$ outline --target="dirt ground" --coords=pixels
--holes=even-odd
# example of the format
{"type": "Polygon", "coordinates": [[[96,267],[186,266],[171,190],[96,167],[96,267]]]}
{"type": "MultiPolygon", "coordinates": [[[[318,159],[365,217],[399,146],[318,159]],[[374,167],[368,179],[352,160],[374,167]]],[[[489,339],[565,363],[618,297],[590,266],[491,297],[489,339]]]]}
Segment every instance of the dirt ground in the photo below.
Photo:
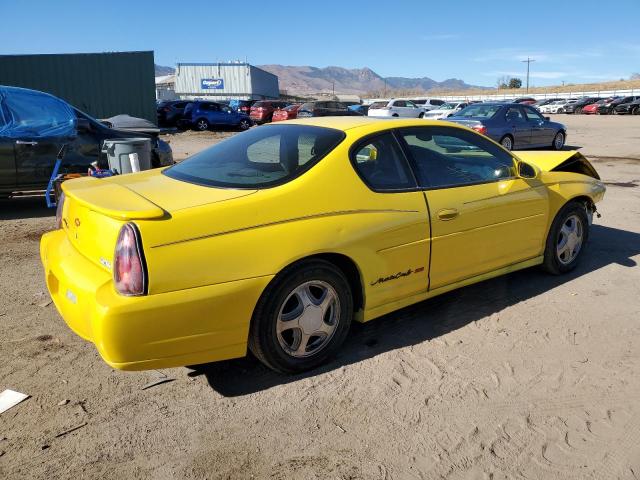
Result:
{"type": "MultiPolygon", "coordinates": [[[[38,254],[39,236],[54,225],[42,199],[16,199],[0,203],[0,390],[11,387],[32,397],[0,416],[0,478],[19,479],[99,478],[104,479],[443,479],[640,479],[640,197],[640,160],[639,128],[612,117],[558,117],[569,126],[569,142],[595,157],[594,164],[609,187],[581,265],[568,276],[555,277],[530,269],[461,289],[354,328],[337,358],[321,370],[298,376],[281,376],[266,369],[251,358],[194,367],[134,373],[115,372],[101,361],[94,348],[71,333],[47,299],[38,254]],[[610,132],[623,132],[621,143],[587,125],[615,126],[610,132]],[[613,146],[600,154],[599,135],[613,146]],[[169,382],[142,389],[164,375],[169,382]]],[[[222,135],[188,133],[170,138],[177,156],[202,148],[222,135]]]]}

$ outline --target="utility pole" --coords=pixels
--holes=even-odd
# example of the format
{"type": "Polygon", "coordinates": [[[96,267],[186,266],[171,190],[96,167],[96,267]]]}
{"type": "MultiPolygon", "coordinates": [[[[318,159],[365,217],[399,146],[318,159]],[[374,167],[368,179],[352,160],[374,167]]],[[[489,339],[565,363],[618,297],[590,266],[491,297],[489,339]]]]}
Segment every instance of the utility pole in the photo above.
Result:
{"type": "Polygon", "coordinates": [[[334,98],[335,100],[335,82],[332,81],[332,95],[334,98]]]}
{"type": "Polygon", "coordinates": [[[387,96],[387,83],[386,78],[383,79],[384,83],[384,98],[388,97],[387,96]]]}
{"type": "Polygon", "coordinates": [[[527,60],[523,60],[522,62],[527,64],[526,84],[526,93],[528,93],[529,89],[529,79],[530,67],[530,63],[535,62],[535,60],[528,57],[527,56],[527,60]]]}

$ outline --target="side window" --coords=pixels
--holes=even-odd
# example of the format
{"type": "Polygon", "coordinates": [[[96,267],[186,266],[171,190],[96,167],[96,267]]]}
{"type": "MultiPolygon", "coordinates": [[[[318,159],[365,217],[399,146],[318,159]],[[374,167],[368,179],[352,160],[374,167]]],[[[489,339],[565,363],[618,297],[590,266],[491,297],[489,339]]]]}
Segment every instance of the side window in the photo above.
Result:
{"type": "Polygon", "coordinates": [[[406,101],[406,106],[407,106],[411,108],[418,108],[414,103],[410,101],[406,101]]]}
{"type": "Polygon", "coordinates": [[[410,171],[397,141],[391,133],[384,133],[365,140],[356,146],[351,152],[351,160],[358,173],[369,187],[377,191],[391,191],[412,188],[416,186],[410,171]]]}
{"type": "Polygon", "coordinates": [[[437,188],[463,186],[472,184],[493,182],[515,176],[515,166],[513,158],[505,151],[479,135],[459,129],[444,127],[418,127],[401,130],[401,134],[407,145],[414,163],[416,174],[420,188],[437,188]]]}
{"type": "Polygon", "coordinates": [[[522,122],[526,121],[526,120],[523,115],[521,109],[517,107],[510,107],[507,111],[505,115],[505,118],[507,122],[522,122]]]}
{"type": "Polygon", "coordinates": [[[526,106],[528,107],[524,107],[525,109],[526,116],[527,116],[529,120],[540,121],[545,121],[545,119],[538,111],[531,107],[526,106]]]}
{"type": "Polygon", "coordinates": [[[431,105],[440,106],[444,104],[445,102],[441,100],[432,100],[430,101],[431,105]]]}
{"type": "Polygon", "coordinates": [[[401,100],[396,100],[398,101],[395,101],[393,106],[396,107],[406,107],[406,102],[401,100]]]}

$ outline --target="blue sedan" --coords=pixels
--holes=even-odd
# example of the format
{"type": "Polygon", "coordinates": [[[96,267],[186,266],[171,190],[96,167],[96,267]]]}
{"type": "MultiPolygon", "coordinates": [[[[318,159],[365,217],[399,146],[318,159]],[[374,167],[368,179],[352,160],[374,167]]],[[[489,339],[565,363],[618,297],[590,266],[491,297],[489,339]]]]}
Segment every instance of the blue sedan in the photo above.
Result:
{"type": "Polygon", "coordinates": [[[549,117],[545,117],[534,108],[528,105],[513,103],[479,103],[468,106],[447,119],[449,121],[461,124],[487,136],[499,143],[508,150],[550,147],[556,150],[561,150],[564,146],[566,139],[566,127],[562,124],[550,121],[549,117]]]}

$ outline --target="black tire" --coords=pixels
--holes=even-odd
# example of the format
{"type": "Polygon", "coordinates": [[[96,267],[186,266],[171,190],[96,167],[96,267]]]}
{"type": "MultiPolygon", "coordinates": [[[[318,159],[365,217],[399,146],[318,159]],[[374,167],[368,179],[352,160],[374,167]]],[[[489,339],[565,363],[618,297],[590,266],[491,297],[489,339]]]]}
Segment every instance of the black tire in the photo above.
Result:
{"type": "Polygon", "coordinates": [[[553,150],[563,150],[566,139],[566,136],[564,132],[560,131],[555,135],[551,146],[553,150]]]}
{"type": "Polygon", "coordinates": [[[424,113],[420,113],[418,118],[422,119],[424,117],[424,113]]]}
{"type": "Polygon", "coordinates": [[[509,150],[513,150],[514,142],[514,138],[510,135],[504,135],[500,141],[500,143],[505,149],[509,150]]]}
{"type": "Polygon", "coordinates": [[[586,210],[583,203],[576,201],[570,201],[565,206],[560,209],[553,222],[549,231],[545,246],[543,268],[548,272],[555,275],[566,273],[574,269],[578,264],[587,244],[589,236],[589,223],[586,210]],[[580,248],[573,259],[566,263],[560,259],[557,250],[561,235],[562,228],[569,219],[575,216],[580,220],[582,227],[582,239],[580,248]]]}
{"type": "Polygon", "coordinates": [[[261,296],[255,309],[252,318],[248,344],[251,351],[263,364],[276,371],[284,373],[297,373],[315,368],[325,363],[340,348],[348,333],[353,315],[353,298],[350,286],[342,271],[331,263],[323,260],[308,260],[299,263],[283,271],[270,283],[261,296]],[[285,303],[298,288],[306,282],[324,282],[332,287],[336,295],[339,315],[332,334],[323,346],[315,353],[303,358],[295,357],[282,346],[276,330],[281,310],[286,307],[285,303]]]}
{"type": "Polygon", "coordinates": [[[251,123],[249,120],[245,119],[242,119],[238,125],[238,128],[241,130],[247,130],[251,127],[251,123]]]}
{"type": "Polygon", "coordinates": [[[575,114],[582,114],[582,107],[579,107],[575,109],[575,114]]]}
{"type": "Polygon", "coordinates": [[[637,106],[633,108],[630,113],[632,114],[630,115],[640,115],[640,106],[637,106]]]}
{"type": "Polygon", "coordinates": [[[400,116],[396,113],[395,113],[391,116],[395,117],[399,117],[400,116]]]}
{"type": "Polygon", "coordinates": [[[210,124],[209,123],[206,119],[202,118],[194,122],[194,128],[199,131],[205,131],[209,129],[210,128],[210,124]]]}

